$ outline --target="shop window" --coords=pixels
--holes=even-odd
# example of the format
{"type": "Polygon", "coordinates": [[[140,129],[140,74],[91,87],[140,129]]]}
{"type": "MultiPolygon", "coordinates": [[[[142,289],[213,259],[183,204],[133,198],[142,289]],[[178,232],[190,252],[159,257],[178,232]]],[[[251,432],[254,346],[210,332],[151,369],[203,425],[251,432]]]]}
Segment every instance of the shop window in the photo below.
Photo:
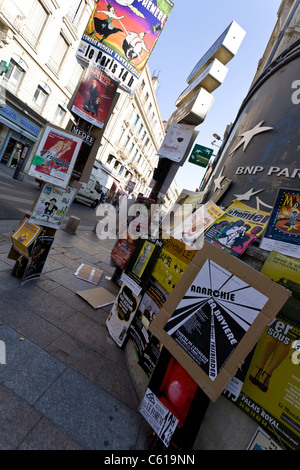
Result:
{"type": "Polygon", "coordinates": [[[67,112],[63,107],[64,106],[59,105],[58,106],[55,113],[54,120],[55,124],[60,125],[61,125],[64,120],[65,116],[66,116],[67,112]]]}

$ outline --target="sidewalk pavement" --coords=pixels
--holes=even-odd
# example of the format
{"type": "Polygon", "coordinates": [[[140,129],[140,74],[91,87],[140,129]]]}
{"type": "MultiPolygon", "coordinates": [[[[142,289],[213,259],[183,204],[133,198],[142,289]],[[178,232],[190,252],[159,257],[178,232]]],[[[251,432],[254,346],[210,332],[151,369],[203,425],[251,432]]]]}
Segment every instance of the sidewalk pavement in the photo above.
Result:
{"type": "Polygon", "coordinates": [[[28,282],[21,286],[21,280],[11,274],[15,261],[6,258],[11,247],[11,232],[17,228],[20,221],[0,221],[0,340],[6,344],[6,364],[0,364],[0,450],[148,450],[151,429],[138,411],[140,401],[133,385],[124,353],[109,336],[105,323],[112,306],[95,310],[78,295],[76,291],[94,288],[93,284],[77,278],[74,273],[82,262],[98,267],[104,271],[99,284],[114,294],[118,294],[118,287],[104,276],[112,276],[115,269],[109,266],[110,254],[113,244],[112,240],[100,241],[91,227],[78,227],[76,235],[69,234],[63,230],[58,230],[40,279],[28,282]]]}

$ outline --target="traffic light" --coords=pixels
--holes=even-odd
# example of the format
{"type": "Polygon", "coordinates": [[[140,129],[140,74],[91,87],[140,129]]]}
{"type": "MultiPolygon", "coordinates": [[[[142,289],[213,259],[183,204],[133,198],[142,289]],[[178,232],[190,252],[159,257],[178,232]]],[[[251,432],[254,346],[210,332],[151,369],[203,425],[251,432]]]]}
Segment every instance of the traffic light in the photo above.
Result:
{"type": "Polygon", "coordinates": [[[1,60],[0,65],[0,76],[4,75],[3,74],[8,72],[9,68],[9,66],[7,66],[7,62],[6,62],[3,60],[1,60]]]}

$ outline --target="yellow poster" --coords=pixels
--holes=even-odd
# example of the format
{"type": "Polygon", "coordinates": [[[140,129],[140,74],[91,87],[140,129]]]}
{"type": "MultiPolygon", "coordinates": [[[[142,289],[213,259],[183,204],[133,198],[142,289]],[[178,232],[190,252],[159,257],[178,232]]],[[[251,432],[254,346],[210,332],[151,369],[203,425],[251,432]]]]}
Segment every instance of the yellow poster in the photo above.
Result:
{"type": "Polygon", "coordinates": [[[172,292],[187,267],[197,252],[196,250],[188,250],[184,243],[171,237],[170,239],[165,239],[163,247],[158,259],[152,271],[152,275],[168,293],[172,292]]]}

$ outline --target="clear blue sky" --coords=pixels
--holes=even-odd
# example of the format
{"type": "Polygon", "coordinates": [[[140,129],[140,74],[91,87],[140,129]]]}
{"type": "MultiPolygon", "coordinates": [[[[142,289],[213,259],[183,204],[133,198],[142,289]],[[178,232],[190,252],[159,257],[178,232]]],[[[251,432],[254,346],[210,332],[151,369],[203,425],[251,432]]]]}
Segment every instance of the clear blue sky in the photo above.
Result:
{"type": "MultiPolygon", "coordinates": [[[[187,86],[187,78],[198,61],[214,43],[230,23],[234,20],[247,32],[235,57],[226,65],[228,72],[223,84],[213,92],[215,99],[206,118],[203,123],[195,128],[200,132],[195,143],[214,149],[214,155],[219,149],[211,144],[215,132],[222,138],[227,125],[234,121],[243,100],[247,94],[256,71],[259,59],[261,58],[277,20],[277,13],[282,0],[174,0],[175,5],[148,62],[151,73],[159,73],[159,87],[157,93],[158,102],[163,120],[167,121],[176,108],[175,103],[178,97],[187,86]]],[[[199,186],[205,171],[200,167],[187,162],[177,173],[176,180],[180,191],[184,188],[194,191],[199,186]]]]}

